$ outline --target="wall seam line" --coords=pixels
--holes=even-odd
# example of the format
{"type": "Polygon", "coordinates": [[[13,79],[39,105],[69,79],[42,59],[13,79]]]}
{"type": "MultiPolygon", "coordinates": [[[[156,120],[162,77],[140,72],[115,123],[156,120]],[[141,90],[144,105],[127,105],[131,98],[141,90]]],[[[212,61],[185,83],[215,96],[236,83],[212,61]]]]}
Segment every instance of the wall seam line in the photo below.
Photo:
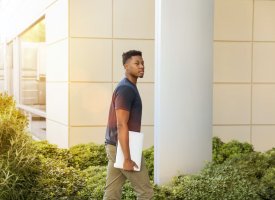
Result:
{"type": "Polygon", "coordinates": [[[254,48],[254,41],[253,43],[254,39],[254,12],[255,4],[255,0],[253,0],[252,13],[252,36],[251,57],[251,86],[250,90],[251,89],[250,106],[250,143],[252,144],[253,140],[252,142],[252,132],[253,116],[253,68],[254,62],[253,64],[254,48]]]}

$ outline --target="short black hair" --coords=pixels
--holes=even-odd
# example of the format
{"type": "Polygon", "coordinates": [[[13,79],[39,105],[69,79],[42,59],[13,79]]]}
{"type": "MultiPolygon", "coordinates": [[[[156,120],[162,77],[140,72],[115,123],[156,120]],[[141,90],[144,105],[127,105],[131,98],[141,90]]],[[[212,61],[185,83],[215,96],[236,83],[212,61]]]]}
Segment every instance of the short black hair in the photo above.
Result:
{"type": "Polygon", "coordinates": [[[128,51],[123,53],[122,56],[123,65],[126,63],[128,59],[129,59],[133,56],[142,56],[142,52],[137,50],[130,50],[128,51]]]}

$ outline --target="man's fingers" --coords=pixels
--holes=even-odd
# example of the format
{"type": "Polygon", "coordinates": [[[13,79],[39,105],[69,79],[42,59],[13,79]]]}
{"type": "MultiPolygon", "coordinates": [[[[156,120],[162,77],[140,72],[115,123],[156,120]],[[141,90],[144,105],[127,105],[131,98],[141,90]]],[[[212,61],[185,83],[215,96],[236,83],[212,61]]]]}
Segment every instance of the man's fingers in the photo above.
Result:
{"type": "Polygon", "coordinates": [[[137,164],[133,161],[123,166],[123,169],[127,171],[134,171],[134,167],[136,167],[138,169],[139,168],[137,164]]]}

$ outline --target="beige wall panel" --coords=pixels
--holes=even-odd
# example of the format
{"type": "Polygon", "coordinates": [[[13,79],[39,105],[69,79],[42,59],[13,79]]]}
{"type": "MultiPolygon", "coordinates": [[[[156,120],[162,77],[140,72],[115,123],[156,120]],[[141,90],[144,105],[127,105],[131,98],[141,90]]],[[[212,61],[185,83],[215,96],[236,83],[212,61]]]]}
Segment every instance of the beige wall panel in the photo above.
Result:
{"type": "MultiPolygon", "coordinates": [[[[253,50],[253,81],[256,82],[275,82],[275,43],[254,43],[253,50]]],[[[274,19],[274,23],[275,25],[275,21],[274,19]]]]}
{"type": "Polygon", "coordinates": [[[227,85],[215,84],[213,92],[214,92],[213,97],[213,124],[250,124],[250,107],[251,103],[250,102],[251,92],[250,85],[227,85]]]}
{"type": "Polygon", "coordinates": [[[147,125],[153,125],[154,123],[154,84],[152,83],[138,83],[137,85],[142,101],[142,108],[143,106],[142,115],[142,124],[147,125]]]}
{"type": "Polygon", "coordinates": [[[252,24],[253,4],[253,0],[215,0],[214,27],[214,40],[225,40],[250,41],[252,38],[252,24]]]}
{"type": "Polygon", "coordinates": [[[253,87],[252,110],[252,123],[255,124],[275,124],[275,103],[274,105],[275,99],[275,85],[269,85],[265,84],[267,85],[254,85],[253,87]]]}
{"type": "Polygon", "coordinates": [[[275,1],[269,0],[271,1],[255,1],[254,14],[254,40],[259,41],[275,41],[275,25],[274,27],[275,19],[275,1]]]}
{"type": "Polygon", "coordinates": [[[112,37],[112,0],[70,0],[70,36],[75,37],[112,37]]]}
{"type": "Polygon", "coordinates": [[[4,80],[0,80],[0,92],[4,92],[4,80]]]}
{"type": "Polygon", "coordinates": [[[46,39],[47,43],[51,43],[58,40],[68,37],[68,0],[58,0],[47,9],[46,14],[46,39]]]}
{"type": "Polygon", "coordinates": [[[3,77],[4,78],[5,71],[4,70],[1,66],[0,69],[0,77],[3,77]]]}
{"type": "Polygon", "coordinates": [[[251,82],[251,65],[252,47],[252,43],[248,42],[215,42],[214,45],[214,82],[251,82]]]}
{"type": "Polygon", "coordinates": [[[256,151],[266,151],[270,149],[275,147],[275,125],[273,126],[253,126],[252,129],[252,143],[256,151]]]}
{"type": "MultiPolygon", "coordinates": [[[[70,143],[69,141],[70,146],[73,146],[79,144],[85,144],[93,142],[93,143],[100,144],[104,144],[105,142],[105,136],[106,128],[105,126],[103,127],[71,127],[70,130],[70,143]]],[[[152,126],[142,126],[141,130],[144,134],[144,142],[143,149],[146,149],[154,145],[154,127],[152,126]]]]}
{"type": "Polygon", "coordinates": [[[144,78],[138,80],[141,82],[154,82],[154,41],[152,40],[114,40],[113,47],[113,77],[114,81],[119,81],[124,77],[125,71],[122,62],[122,53],[133,49],[142,51],[145,65],[145,71],[144,78]]]}
{"type": "Polygon", "coordinates": [[[71,127],[70,130],[70,143],[69,141],[70,146],[73,146],[79,144],[95,143],[98,144],[104,144],[105,140],[105,135],[106,127],[71,127]]]}
{"type": "Polygon", "coordinates": [[[249,142],[250,144],[250,126],[213,126],[213,136],[219,137],[223,142],[228,142],[232,140],[237,140],[241,142],[249,142]]]}
{"type": "Polygon", "coordinates": [[[58,122],[62,124],[68,125],[68,83],[59,83],[55,82],[53,83],[47,82],[46,87],[46,91],[47,115],[47,119],[53,120],[58,122]]]}
{"type": "Polygon", "coordinates": [[[46,71],[47,81],[68,81],[68,72],[69,68],[68,61],[68,51],[69,53],[68,44],[68,39],[64,39],[64,40],[48,45],[47,46],[47,54],[46,67],[46,71]]]}
{"type": "Polygon", "coordinates": [[[141,128],[141,132],[144,133],[144,138],[143,149],[145,149],[149,148],[154,145],[154,126],[142,126],[141,128]]]}
{"type": "Polygon", "coordinates": [[[70,76],[71,81],[105,81],[112,82],[112,43],[111,39],[90,39],[80,38],[78,39],[71,39],[70,50],[70,76]]]}
{"type": "Polygon", "coordinates": [[[114,5],[113,22],[114,20],[113,29],[115,38],[135,38],[154,39],[154,20],[155,16],[154,12],[155,8],[154,4],[154,0],[137,0],[139,1],[133,0],[115,0],[114,5]]]}
{"type": "Polygon", "coordinates": [[[117,86],[119,84],[117,83],[112,83],[112,94],[113,92],[117,86]]]}
{"type": "Polygon", "coordinates": [[[111,101],[111,83],[71,83],[70,88],[70,125],[72,126],[87,125],[85,126],[94,125],[100,125],[105,126],[107,123],[108,114],[111,101]]]}
{"type": "Polygon", "coordinates": [[[4,44],[0,44],[0,68],[2,69],[4,65],[4,58],[5,60],[4,53],[4,47],[5,45],[4,44]]]}
{"type": "Polygon", "coordinates": [[[47,118],[46,127],[47,132],[46,137],[49,142],[53,144],[57,144],[59,148],[68,148],[68,126],[52,121],[48,119],[47,118]]]}

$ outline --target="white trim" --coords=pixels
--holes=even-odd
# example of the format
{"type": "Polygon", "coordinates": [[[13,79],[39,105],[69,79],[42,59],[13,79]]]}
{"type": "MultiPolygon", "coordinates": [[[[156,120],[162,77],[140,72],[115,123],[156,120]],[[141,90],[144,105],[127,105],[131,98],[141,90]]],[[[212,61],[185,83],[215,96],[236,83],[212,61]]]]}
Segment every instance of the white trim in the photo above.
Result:
{"type": "Polygon", "coordinates": [[[19,39],[17,36],[13,41],[13,74],[13,94],[16,101],[17,102],[19,102],[20,92],[19,94],[20,82],[20,49],[19,39]]]}
{"type": "Polygon", "coordinates": [[[38,115],[42,117],[46,118],[46,112],[44,111],[42,111],[38,109],[28,106],[27,105],[17,104],[16,106],[21,109],[23,109],[23,110],[31,113],[34,114],[38,115]]]}

